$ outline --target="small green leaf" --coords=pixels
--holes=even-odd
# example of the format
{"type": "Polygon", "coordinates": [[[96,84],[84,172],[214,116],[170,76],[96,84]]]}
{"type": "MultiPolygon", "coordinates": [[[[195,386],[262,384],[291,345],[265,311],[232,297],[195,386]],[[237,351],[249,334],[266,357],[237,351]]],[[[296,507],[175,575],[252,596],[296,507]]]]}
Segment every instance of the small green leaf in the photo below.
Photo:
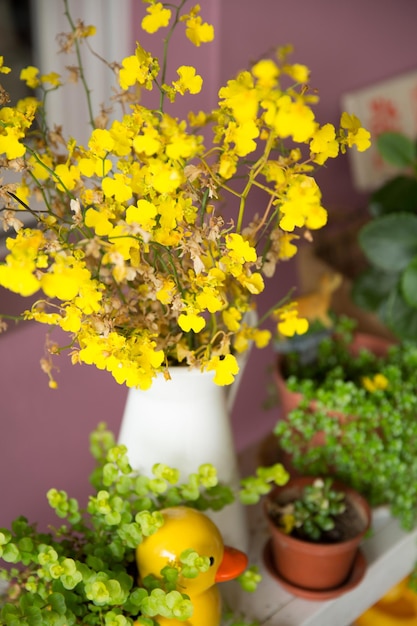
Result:
{"type": "Polygon", "coordinates": [[[417,334],[417,309],[408,305],[404,299],[398,288],[392,292],[389,297],[386,308],[387,313],[386,320],[389,327],[393,333],[402,339],[405,340],[415,341],[417,334]]]}
{"type": "Polygon", "coordinates": [[[414,142],[409,138],[398,132],[384,132],[379,135],[377,139],[377,147],[383,159],[390,164],[402,168],[413,165],[416,159],[416,148],[414,142]]]}
{"type": "Polygon", "coordinates": [[[243,573],[237,579],[243,590],[250,592],[254,592],[257,588],[262,579],[262,577],[259,572],[259,568],[256,566],[252,566],[243,573]]]}
{"type": "Polygon", "coordinates": [[[377,312],[386,301],[390,293],[397,288],[400,280],[400,272],[389,272],[372,267],[362,273],[355,281],[352,287],[351,295],[356,305],[363,309],[377,312]]]}
{"type": "Polygon", "coordinates": [[[136,624],[139,626],[154,626],[155,622],[151,619],[144,617],[141,616],[136,619],[136,624]]]}
{"type": "Polygon", "coordinates": [[[372,216],[377,217],[384,214],[403,211],[408,212],[416,212],[417,208],[417,179],[410,176],[398,176],[388,181],[381,187],[372,194],[369,207],[370,212],[372,216]]]}
{"type": "Polygon", "coordinates": [[[152,471],[156,478],[162,479],[174,485],[179,481],[180,475],[179,470],[170,467],[166,465],[161,463],[157,463],[152,467],[152,471]]]}
{"type": "Polygon", "coordinates": [[[48,598],[49,605],[51,606],[52,610],[61,615],[65,614],[66,609],[66,605],[64,596],[60,593],[52,593],[48,598]]]}
{"type": "Polygon", "coordinates": [[[103,483],[105,486],[109,486],[116,482],[120,473],[119,469],[112,463],[106,463],[103,468],[103,483]]]}
{"type": "Polygon", "coordinates": [[[4,548],[2,555],[2,559],[7,562],[10,563],[15,563],[19,561],[20,555],[19,551],[16,545],[8,543],[4,548]]]}
{"type": "Polygon", "coordinates": [[[5,529],[6,528],[1,528],[0,531],[0,546],[7,544],[10,540],[11,540],[12,536],[9,530],[5,529]]]}
{"type": "Polygon", "coordinates": [[[417,257],[407,266],[402,276],[401,286],[405,301],[412,307],[417,307],[417,257]]]}
{"type": "Polygon", "coordinates": [[[135,588],[129,596],[129,602],[131,602],[134,606],[139,608],[142,602],[148,595],[146,590],[142,588],[138,587],[139,588],[135,588]]]}
{"type": "Polygon", "coordinates": [[[148,511],[141,511],[135,516],[135,520],[140,527],[141,531],[144,536],[148,536],[156,532],[164,523],[164,519],[162,514],[158,511],[151,513],[148,511]]]}
{"type": "Polygon", "coordinates": [[[216,486],[218,483],[218,477],[216,468],[211,464],[203,464],[198,467],[198,472],[201,483],[205,488],[210,488],[216,486]]]}
{"type": "Polygon", "coordinates": [[[417,216],[407,213],[385,215],[372,221],[365,225],[359,233],[359,243],[365,254],[372,264],[381,269],[391,272],[401,271],[405,269],[410,262],[417,254],[417,216]]]}

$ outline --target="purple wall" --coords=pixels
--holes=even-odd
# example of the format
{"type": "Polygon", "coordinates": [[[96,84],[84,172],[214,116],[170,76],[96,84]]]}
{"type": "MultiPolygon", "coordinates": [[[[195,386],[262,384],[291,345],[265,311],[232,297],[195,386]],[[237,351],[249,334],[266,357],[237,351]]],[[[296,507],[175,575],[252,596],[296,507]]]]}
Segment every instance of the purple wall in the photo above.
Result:
{"type": "MultiPolygon", "coordinates": [[[[194,62],[207,79],[206,88],[195,108],[213,107],[217,87],[235,72],[270,48],[290,42],[295,46],[294,61],[307,64],[312,71],[312,86],[319,89],[321,102],[317,109],[317,120],[337,122],[340,114],[339,100],[342,93],[415,68],[417,64],[417,42],[415,34],[417,19],[417,3],[406,0],[351,1],[307,0],[200,0],[204,18],[214,23],[217,31],[216,44],[195,50],[189,46],[179,49],[173,65],[194,62]]],[[[44,493],[52,486],[69,491],[71,495],[85,499],[88,492],[86,477],[92,466],[88,451],[88,434],[99,421],[104,420],[117,434],[127,390],[114,383],[111,377],[88,366],[72,366],[65,355],[58,359],[60,370],[58,391],[49,390],[46,377],[39,369],[39,360],[43,354],[44,327],[29,323],[0,336],[0,416],[1,420],[0,489],[1,497],[0,526],[7,525],[11,519],[21,513],[45,523],[51,519],[44,493]]],[[[273,352],[269,349],[252,352],[232,418],[239,449],[270,431],[277,419],[278,409],[266,411],[261,407],[266,395],[267,371],[273,360],[273,352]]],[[[364,198],[353,190],[350,178],[348,160],[344,157],[329,166],[320,178],[325,204],[330,210],[355,209],[364,206],[364,198]]],[[[262,311],[275,302],[296,282],[294,263],[282,266],[261,300],[262,311]]],[[[0,290],[0,311],[16,309],[16,300],[0,290]]],[[[132,44],[139,36],[139,19],[144,10],[142,4],[135,0],[133,5],[136,12],[132,44]]]]}

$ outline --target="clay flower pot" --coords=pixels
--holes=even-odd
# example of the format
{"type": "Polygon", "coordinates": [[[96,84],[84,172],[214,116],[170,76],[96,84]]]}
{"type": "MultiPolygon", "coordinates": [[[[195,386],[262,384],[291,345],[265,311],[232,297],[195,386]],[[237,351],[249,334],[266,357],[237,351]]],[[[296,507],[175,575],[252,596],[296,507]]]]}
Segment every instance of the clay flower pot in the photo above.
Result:
{"type": "Polygon", "coordinates": [[[348,578],[358,554],[359,545],[370,526],[371,520],[371,510],[367,502],[359,493],[335,480],[332,487],[345,492],[349,516],[348,532],[340,542],[334,543],[313,542],[286,534],[277,526],[271,515],[271,502],[276,502],[284,504],[294,500],[300,495],[304,487],[313,483],[316,477],[294,477],[284,486],[275,488],[266,498],[264,502],[264,509],[270,534],[270,556],[276,572],[282,580],[297,588],[312,591],[320,591],[336,589],[345,583],[348,578]]]}
{"type": "MultiPolygon", "coordinates": [[[[285,420],[289,412],[298,407],[302,399],[302,394],[297,392],[290,391],[287,386],[284,372],[285,358],[285,354],[280,354],[276,361],[276,365],[274,369],[274,377],[280,401],[281,415],[285,420]]],[[[361,349],[365,349],[381,357],[385,356],[389,347],[394,343],[390,340],[374,335],[357,332],[354,337],[351,347],[351,351],[352,355],[358,355],[361,349]]],[[[314,400],[311,404],[311,410],[315,409],[314,400]]]]}

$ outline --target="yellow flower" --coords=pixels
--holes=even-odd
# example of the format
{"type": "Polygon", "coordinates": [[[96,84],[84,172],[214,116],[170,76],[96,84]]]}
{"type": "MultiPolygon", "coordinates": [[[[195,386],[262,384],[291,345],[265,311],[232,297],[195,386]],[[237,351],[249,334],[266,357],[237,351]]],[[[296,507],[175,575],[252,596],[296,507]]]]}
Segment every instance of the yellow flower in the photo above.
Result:
{"type": "Polygon", "coordinates": [[[230,109],[235,119],[239,123],[243,123],[249,121],[254,121],[257,117],[259,102],[258,94],[253,83],[253,78],[247,70],[238,74],[237,79],[229,80],[226,85],[219,90],[220,106],[226,108],[230,109]]]}
{"type": "Polygon", "coordinates": [[[49,325],[54,326],[58,326],[62,318],[59,313],[49,313],[43,310],[42,306],[37,306],[35,303],[30,310],[25,312],[25,319],[34,320],[40,323],[49,325]]]}
{"type": "Polygon", "coordinates": [[[86,226],[94,228],[97,235],[102,236],[108,235],[112,231],[113,227],[111,220],[114,216],[110,210],[105,210],[103,209],[99,211],[90,207],[86,212],[85,218],[85,222],[86,226]]]}
{"type": "Polygon", "coordinates": [[[21,229],[17,234],[15,239],[9,238],[6,241],[6,247],[10,250],[10,254],[7,255],[4,264],[0,265],[0,285],[10,290],[23,296],[30,296],[40,289],[40,281],[34,272],[39,265],[38,261],[41,247],[45,244],[44,236],[39,230],[31,231],[28,229],[21,229]]]}
{"type": "Polygon", "coordinates": [[[151,156],[155,154],[160,151],[161,145],[161,141],[160,136],[158,132],[155,128],[149,126],[143,129],[143,133],[136,136],[133,140],[133,146],[134,150],[138,153],[143,153],[148,156],[151,156]]]}
{"type": "Polygon", "coordinates": [[[239,371],[239,367],[236,358],[230,354],[218,356],[212,357],[207,364],[206,369],[208,371],[215,371],[214,382],[218,385],[223,386],[232,384],[236,375],[239,371]]]}
{"type": "Polygon", "coordinates": [[[89,178],[94,176],[104,177],[108,174],[112,167],[110,159],[99,158],[92,153],[89,153],[89,155],[85,157],[81,157],[78,161],[77,166],[81,174],[89,178]]]}
{"type": "Polygon", "coordinates": [[[104,158],[113,148],[115,142],[109,130],[103,129],[94,129],[92,133],[88,142],[88,146],[90,151],[96,156],[100,158],[104,158]]]}
{"type": "Polygon", "coordinates": [[[298,317],[298,313],[296,309],[292,308],[288,308],[279,310],[280,320],[277,325],[278,332],[282,335],[289,337],[291,337],[296,334],[301,335],[307,332],[309,325],[307,319],[298,317]]]}
{"type": "Polygon", "coordinates": [[[249,262],[254,262],[257,260],[257,256],[256,249],[238,233],[231,233],[226,236],[226,245],[232,258],[240,263],[249,262]]]}
{"type": "Polygon", "coordinates": [[[272,59],[263,59],[254,65],[251,70],[252,74],[257,78],[257,83],[263,87],[271,88],[277,84],[277,79],[279,75],[279,69],[276,64],[272,59]]]}
{"type": "Polygon", "coordinates": [[[387,389],[389,385],[389,380],[382,374],[378,373],[371,377],[363,377],[362,380],[363,387],[368,391],[372,393],[378,390],[383,390],[387,389]]]}
{"type": "Polygon", "coordinates": [[[20,79],[26,82],[27,86],[33,89],[35,89],[40,85],[40,81],[38,77],[39,69],[33,66],[29,66],[23,69],[22,68],[20,75],[20,79]]]}
{"type": "Polygon", "coordinates": [[[233,122],[230,123],[226,132],[226,140],[235,144],[235,151],[238,157],[244,156],[256,150],[258,144],[253,140],[259,136],[259,130],[254,121],[248,120],[239,125],[233,122]]]}
{"type": "Polygon", "coordinates": [[[257,348],[261,348],[266,347],[269,343],[271,339],[271,333],[269,330],[253,329],[252,337],[255,344],[257,348]]]}
{"type": "Polygon", "coordinates": [[[155,33],[159,28],[168,26],[171,16],[171,11],[167,9],[159,2],[146,8],[148,15],[143,18],[141,23],[142,29],[149,33],[155,33]]]}
{"type": "Polygon", "coordinates": [[[195,46],[199,47],[203,43],[211,42],[214,38],[214,30],[213,26],[207,23],[203,23],[202,18],[198,14],[200,11],[200,6],[196,4],[189,15],[182,16],[181,20],[186,22],[186,36],[195,46]]]}
{"type": "Polygon", "coordinates": [[[25,135],[17,129],[7,127],[5,130],[5,134],[0,134],[0,154],[5,153],[8,160],[9,159],[15,159],[23,156],[26,152],[26,148],[24,144],[19,141],[25,135]]]}
{"type": "Polygon", "coordinates": [[[201,310],[207,309],[210,313],[214,313],[221,310],[224,306],[223,300],[220,296],[218,291],[213,287],[206,286],[201,293],[196,296],[196,302],[201,310]]]}
{"type": "Polygon", "coordinates": [[[295,525],[295,516],[289,513],[286,513],[280,516],[280,526],[285,534],[290,534],[292,531],[295,525]]]}
{"type": "Polygon", "coordinates": [[[61,85],[61,78],[59,74],[55,72],[50,72],[49,74],[41,75],[40,80],[41,83],[49,83],[53,86],[56,87],[60,85],[61,85]]]}
{"type": "Polygon", "coordinates": [[[90,279],[81,283],[78,295],[73,300],[73,301],[77,308],[87,315],[99,312],[101,306],[103,285],[94,280],[90,279]]]}
{"type": "Polygon", "coordinates": [[[150,162],[148,166],[149,180],[149,184],[158,192],[162,194],[166,193],[170,194],[175,192],[181,184],[183,177],[183,171],[174,165],[161,163],[161,160],[155,160],[150,162]]]}
{"type": "Polygon", "coordinates": [[[203,317],[196,313],[190,310],[183,313],[182,312],[178,318],[178,324],[184,332],[190,332],[191,330],[195,333],[199,333],[205,327],[206,323],[203,317]]]}
{"type": "Polygon", "coordinates": [[[293,101],[289,95],[283,95],[278,101],[277,105],[267,105],[267,111],[265,115],[265,122],[272,127],[280,138],[292,137],[295,142],[302,143],[309,140],[314,134],[316,126],[313,110],[300,100],[293,101]]]}
{"type": "Polygon", "coordinates": [[[60,164],[55,167],[55,174],[59,181],[57,184],[57,188],[62,191],[75,189],[74,188],[80,177],[80,172],[78,168],[73,165],[60,164]]]}
{"type": "Polygon", "coordinates": [[[310,143],[310,149],[313,154],[313,161],[321,166],[329,157],[333,158],[337,156],[339,152],[339,144],[336,138],[336,134],[334,126],[331,124],[326,124],[315,132],[310,143]]]}
{"type": "Polygon", "coordinates": [[[21,264],[12,259],[11,259],[5,263],[7,265],[0,265],[0,285],[13,292],[26,297],[36,293],[40,287],[40,282],[32,272],[33,270],[30,266],[21,264]]]}
{"type": "Polygon", "coordinates": [[[240,313],[238,309],[232,306],[222,312],[222,317],[225,324],[228,329],[233,332],[237,332],[240,327],[240,322],[242,318],[242,314],[240,313]]]}
{"type": "Polygon", "coordinates": [[[362,127],[359,119],[355,115],[344,112],[341,117],[341,123],[340,121],[341,128],[347,131],[346,142],[349,148],[355,145],[360,152],[367,150],[371,146],[370,137],[370,133],[362,127]]]}
{"type": "Polygon", "coordinates": [[[219,175],[225,180],[229,179],[236,173],[238,159],[236,154],[232,152],[225,152],[220,156],[219,171],[219,175]]]}
{"type": "Polygon", "coordinates": [[[17,186],[15,193],[15,194],[20,201],[27,205],[28,205],[30,196],[30,189],[28,185],[26,183],[22,182],[21,184],[17,186]]]}
{"type": "Polygon", "coordinates": [[[119,72],[119,82],[122,89],[126,90],[137,82],[140,85],[148,89],[152,89],[152,81],[157,75],[159,71],[159,65],[157,61],[150,53],[146,51],[138,44],[134,55],[125,58],[122,62],[122,67],[119,72]]]}
{"type": "Polygon", "coordinates": [[[91,276],[89,270],[85,267],[84,263],[78,261],[72,256],[57,255],[54,262],[49,271],[42,276],[41,281],[41,286],[44,292],[48,297],[57,298],[63,301],[69,301],[76,297],[80,291],[82,284],[90,280],[91,276]]]}
{"type": "Polygon", "coordinates": [[[168,304],[172,301],[175,290],[175,284],[173,280],[168,278],[163,281],[162,285],[156,293],[156,298],[163,304],[168,304]]]}
{"type": "Polygon", "coordinates": [[[291,232],[297,227],[301,228],[305,225],[309,228],[315,229],[320,228],[326,224],[327,220],[327,212],[321,205],[321,192],[316,182],[312,177],[306,176],[301,176],[292,180],[287,192],[285,200],[281,203],[280,208],[282,216],[280,222],[280,227],[285,231],[291,232]]]}
{"type": "Polygon", "coordinates": [[[200,92],[202,87],[203,81],[201,76],[197,75],[194,67],[190,66],[180,66],[177,71],[177,73],[180,77],[178,81],[174,81],[172,84],[175,90],[183,96],[187,90],[192,94],[196,94],[200,92]]]}
{"type": "Polygon", "coordinates": [[[252,294],[257,294],[261,293],[264,289],[264,281],[260,273],[257,272],[249,275],[247,275],[244,273],[240,274],[237,278],[240,283],[252,294]]]}
{"type": "Polygon", "coordinates": [[[279,254],[279,258],[285,260],[292,258],[297,252],[297,246],[292,243],[293,239],[298,239],[298,236],[287,233],[283,233],[281,236],[280,241],[279,254]]]}
{"type": "Polygon", "coordinates": [[[294,64],[290,65],[283,65],[283,71],[297,82],[300,83],[305,83],[309,82],[310,72],[309,68],[304,65],[300,64],[294,64]]]}
{"type": "Polygon", "coordinates": [[[95,35],[96,33],[96,27],[93,25],[79,25],[77,29],[77,32],[80,38],[87,38],[95,35]]]}
{"type": "Polygon", "coordinates": [[[28,160],[28,162],[31,167],[31,171],[34,177],[39,180],[47,180],[50,176],[50,170],[53,170],[53,161],[50,155],[46,154],[42,154],[42,155],[35,158],[32,154],[28,160]]]}
{"type": "Polygon", "coordinates": [[[134,133],[132,129],[131,129],[121,122],[117,120],[114,120],[111,126],[109,131],[110,135],[113,140],[112,152],[118,156],[125,156],[130,154],[132,143],[134,133]]]}
{"type": "Polygon", "coordinates": [[[128,201],[132,196],[132,189],[130,185],[130,181],[127,176],[123,175],[124,174],[115,173],[113,178],[109,177],[105,177],[102,181],[102,187],[104,195],[109,198],[114,197],[116,201],[122,203],[128,201]]]}
{"type": "Polygon", "coordinates": [[[6,74],[10,73],[11,69],[10,67],[4,66],[4,57],[2,56],[0,56],[0,73],[6,74]]]}
{"type": "Polygon", "coordinates": [[[73,305],[67,305],[64,310],[66,314],[59,320],[59,324],[62,329],[67,332],[77,333],[80,330],[82,321],[82,313],[80,309],[73,305]]]}
{"type": "Polygon", "coordinates": [[[137,203],[137,206],[129,206],[126,212],[126,222],[129,224],[137,224],[147,231],[150,232],[156,223],[157,210],[155,206],[150,202],[141,198],[137,203]]]}

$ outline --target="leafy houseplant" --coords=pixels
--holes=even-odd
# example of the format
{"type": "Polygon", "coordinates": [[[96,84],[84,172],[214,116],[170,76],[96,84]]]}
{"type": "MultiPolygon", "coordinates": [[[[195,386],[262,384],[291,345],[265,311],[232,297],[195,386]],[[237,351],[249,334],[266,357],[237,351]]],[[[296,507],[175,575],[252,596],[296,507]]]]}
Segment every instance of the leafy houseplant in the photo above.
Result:
{"type": "Polygon", "coordinates": [[[399,338],[415,341],[417,336],[417,188],[417,143],[398,132],[389,132],[380,134],[376,142],[382,159],[403,171],[394,176],[372,195],[370,204],[371,220],[359,231],[359,243],[369,263],[369,267],[357,277],[353,288],[352,295],[356,304],[362,308],[376,313],[384,324],[399,338]]]}
{"type": "MultiPolygon", "coordinates": [[[[219,89],[219,107],[209,112],[191,112],[183,121],[169,115],[170,103],[185,94],[199,93],[203,81],[195,67],[183,65],[170,77],[167,64],[173,31],[185,27],[185,36],[197,47],[214,39],[213,27],[204,21],[198,5],[187,7],[187,0],[168,3],[145,0],[147,6],[141,27],[149,33],[165,32],[162,59],[158,59],[139,44],[134,54],[108,66],[115,79],[115,100],[121,104],[121,114],[110,123],[107,110],[93,112],[83,66],[83,52],[95,28],[74,21],[64,0],[71,32],[61,37],[62,51],[75,51],[76,61],[71,70],[71,80],[78,79],[83,83],[90,113],[91,135],[86,145],[64,136],[62,129],[48,127],[47,104],[49,92],[59,88],[64,79],[53,72],[41,75],[35,67],[24,68],[20,77],[40,95],[9,105],[9,95],[2,92],[0,119],[0,166],[18,173],[18,182],[1,187],[3,224],[7,230],[16,232],[7,239],[8,254],[0,267],[0,285],[25,296],[37,295],[37,302],[21,316],[69,332],[72,363],[86,363],[110,371],[119,384],[147,389],[160,371],[169,379],[168,365],[179,364],[214,371],[217,384],[230,384],[238,370],[236,357],[253,340],[260,348],[269,341],[270,332],[246,323],[245,314],[256,307],[256,298],[264,289],[264,277],[272,277],[277,264],[295,255],[300,234],[325,226],[327,217],[313,170],[354,145],[361,151],[369,146],[369,135],[355,116],[343,113],[339,130],[330,124],[318,125],[312,107],[317,98],[308,91],[309,70],[305,65],[288,63],[288,48],[278,49],[276,59],[263,58],[219,89]],[[253,191],[264,193],[264,204],[258,214],[252,210],[253,191]],[[138,103],[137,90],[148,90],[153,103],[148,107],[138,103]],[[231,198],[237,205],[231,216],[221,214],[220,206],[231,198]],[[24,228],[20,214],[31,215],[35,224],[24,228]]],[[[53,388],[56,384],[51,362],[43,362],[53,388]]],[[[54,342],[48,347],[51,355],[64,349],[54,342]]],[[[0,56],[0,72],[8,73],[7,61],[0,56]]],[[[284,308],[281,314],[288,327],[288,313],[284,308]]]]}
{"type": "Polygon", "coordinates": [[[297,477],[292,479],[285,485],[274,489],[265,499],[265,511],[271,536],[271,550],[276,570],[284,580],[303,589],[319,591],[336,588],[346,580],[356,556],[359,544],[370,525],[371,517],[370,508],[363,497],[354,491],[330,478],[297,477]]]}
{"type": "MultiPolygon", "coordinates": [[[[85,509],[80,508],[78,502],[61,490],[51,489],[47,495],[49,503],[64,524],[43,533],[22,517],[16,519],[10,529],[0,529],[0,559],[7,565],[0,569],[0,578],[8,581],[7,594],[0,601],[0,624],[7,626],[68,626],[77,624],[104,626],[156,626],[158,615],[181,620],[190,617],[193,603],[181,592],[179,576],[194,578],[208,569],[208,557],[197,553],[192,545],[181,554],[179,562],[139,581],[134,550],[150,535],[157,532],[165,524],[161,509],[185,505],[194,509],[220,508],[228,504],[234,496],[228,487],[218,484],[215,468],[205,464],[185,482],[180,482],[178,471],[160,464],[155,467],[152,479],[134,472],[128,463],[125,446],[115,445],[112,434],[101,425],[92,435],[90,446],[98,464],[91,477],[94,490],[85,509]]],[[[260,470],[257,476],[246,478],[242,492],[244,500],[254,502],[270,488],[270,483],[284,484],[288,475],[281,466],[260,470]]],[[[260,575],[250,567],[242,576],[242,584],[246,590],[255,590],[260,575]]],[[[238,626],[242,621],[232,621],[238,626]]]]}
{"type": "Polygon", "coordinates": [[[291,364],[291,376],[287,379],[288,389],[297,392],[298,405],[276,424],[274,432],[282,449],[291,456],[291,461],[295,469],[303,474],[332,475],[365,495],[371,505],[388,505],[393,515],[397,516],[405,529],[412,529],[417,522],[417,467],[416,462],[417,428],[415,418],[417,409],[416,388],[417,349],[414,343],[404,342],[384,346],[387,354],[378,356],[367,349],[353,355],[350,348],[353,335],[348,328],[345,333],[324,340],[320,346],[317,361],[297,370],[296,362],[291,364]]]}
{"type": "Polygon", "coordinates": [[[314,482],[305,486],[300,497],[296,500],[285,504],[269,502],[268,509],[270,515],[283,530],[287,534],[292,533],[300,538],[313,541],[322,541],[325,536],[329,542],[335,527],[335,519],[346,511],[345,494],[332,488],[332,482],[330,478],[325,479],[317,478],[314,482]]]}

